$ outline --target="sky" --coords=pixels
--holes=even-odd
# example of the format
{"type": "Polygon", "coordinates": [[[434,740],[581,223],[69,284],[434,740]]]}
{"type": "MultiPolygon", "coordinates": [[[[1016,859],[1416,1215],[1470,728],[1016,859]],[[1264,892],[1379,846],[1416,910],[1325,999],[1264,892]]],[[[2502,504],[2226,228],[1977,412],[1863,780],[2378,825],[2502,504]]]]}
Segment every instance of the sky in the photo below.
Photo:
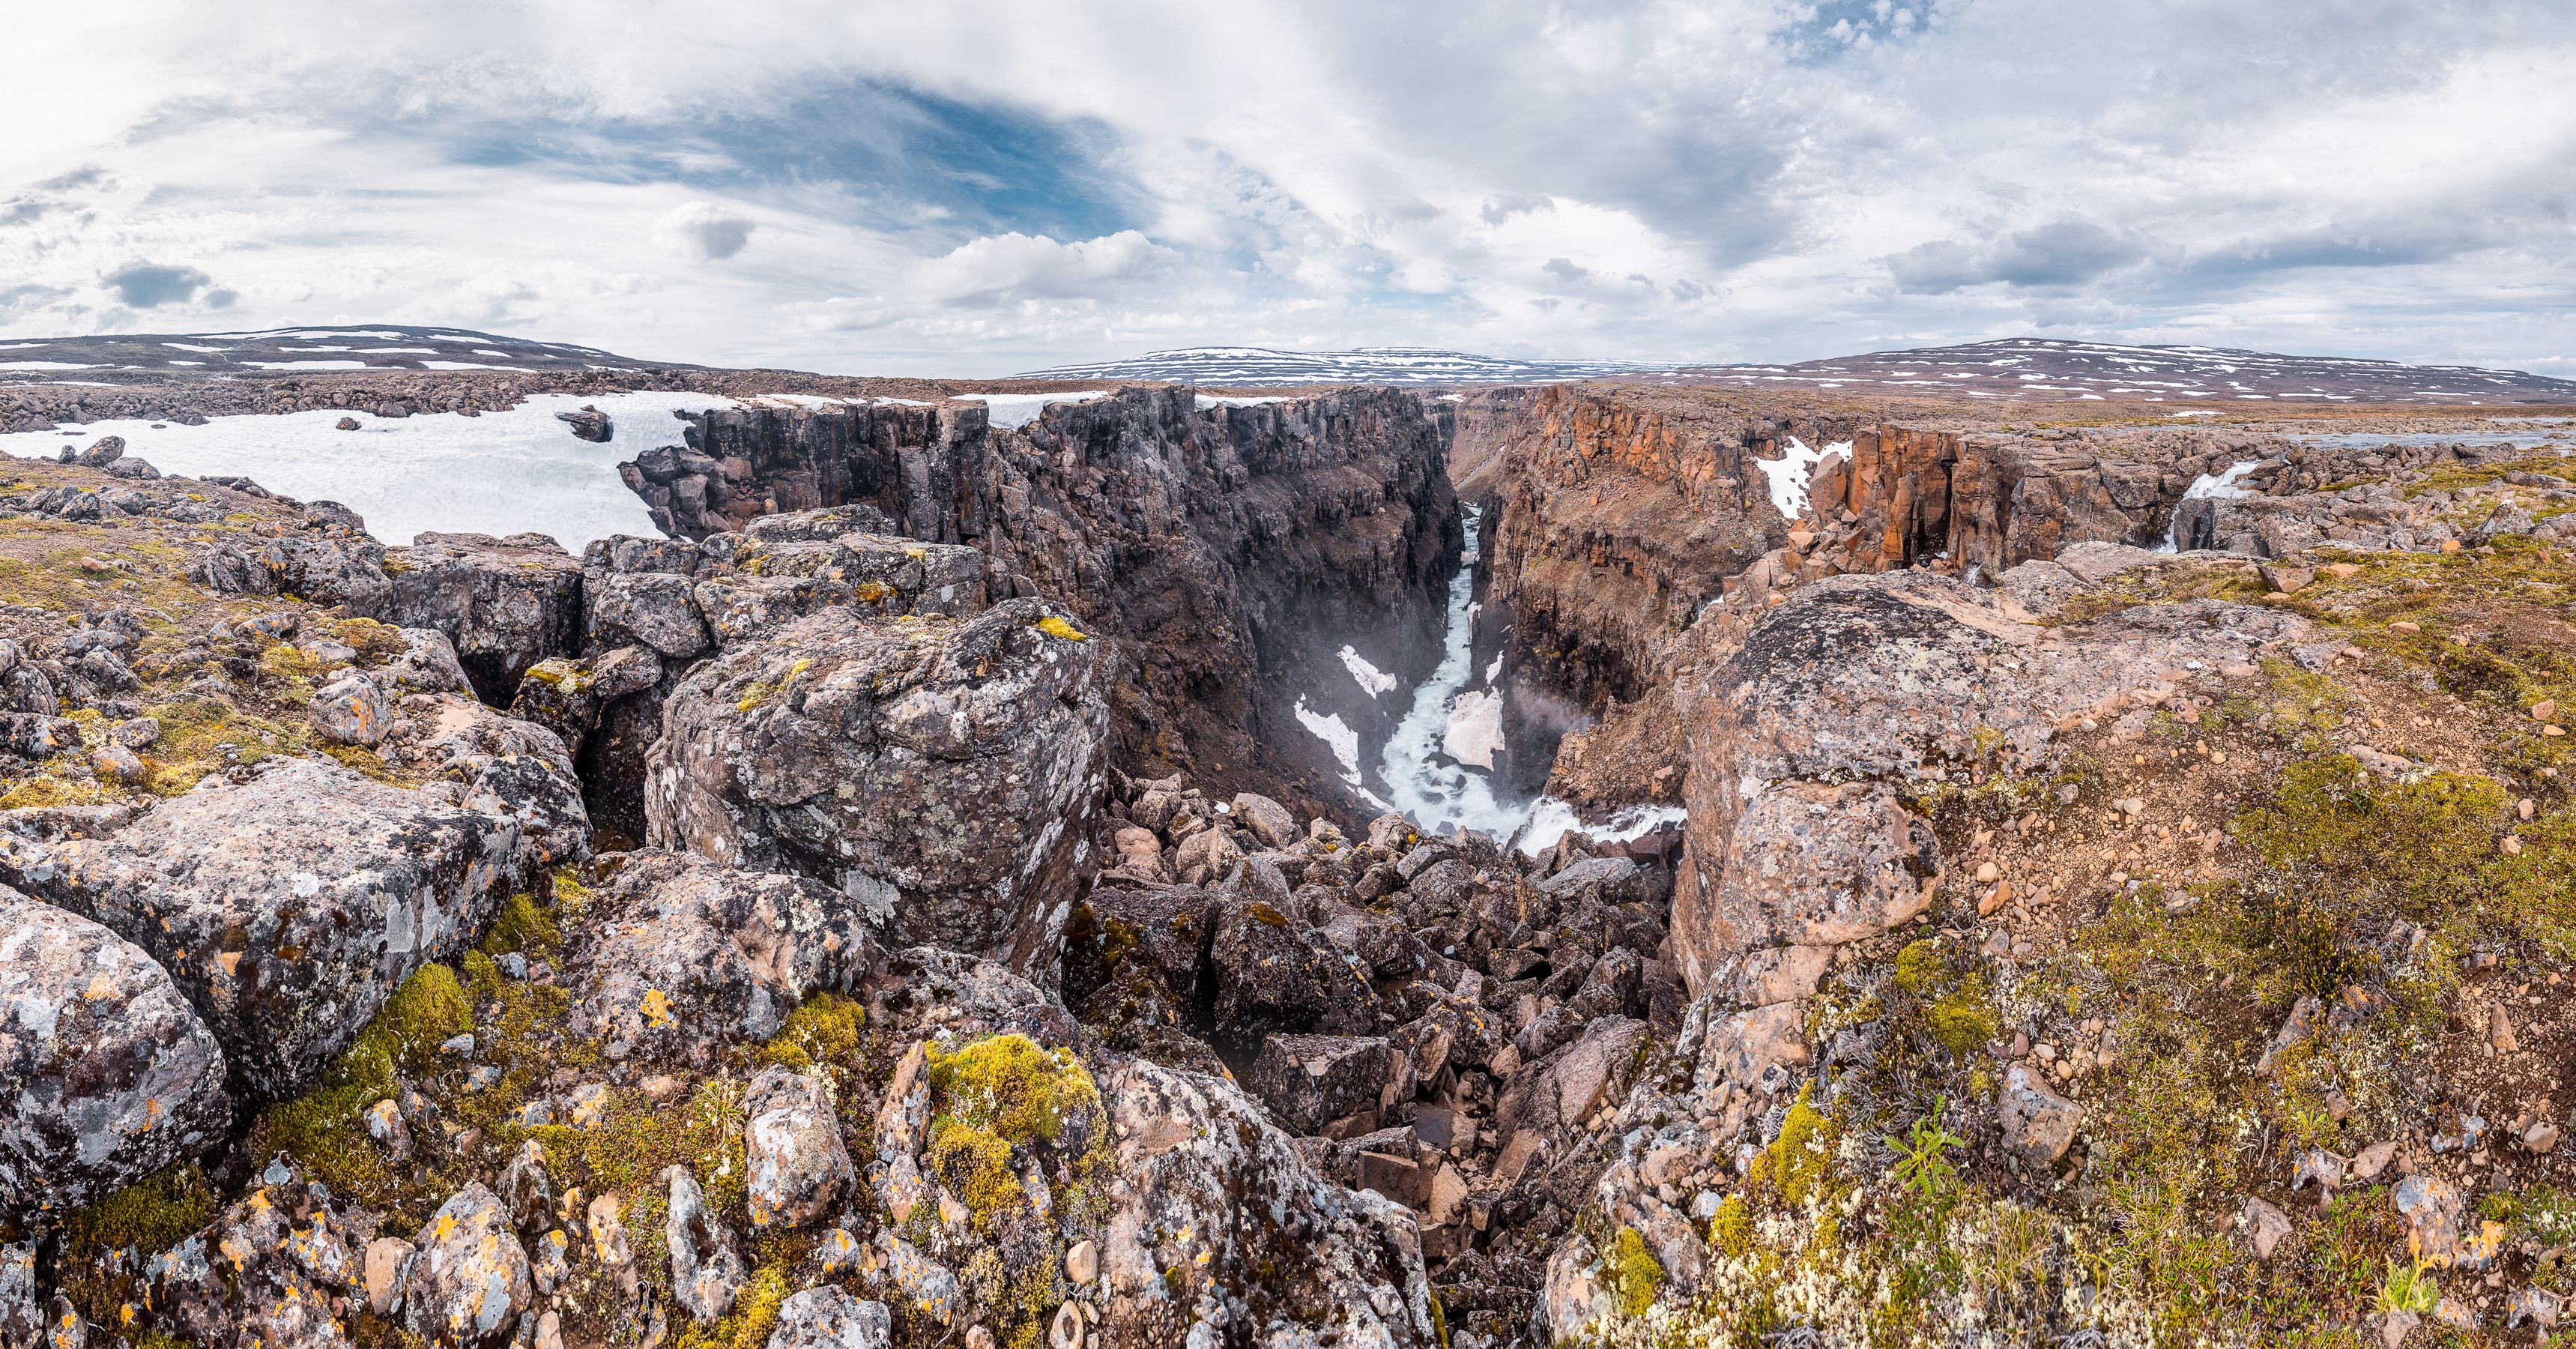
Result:
{"type": "Polygon", "coordinates": [[[1893,0],[1392,4],[1384,0],[930,0],[303,3],[0,0],[12,52],[0,119],[0,339],[98,332],[201,332],[323,322],[455,325],[671,360],[858,373],[984,376],[1190,345],[1433,346],[1498,355],[1672,362],[1783,361],[2005,336],[2186,343],[2518,368],[2576,378],[2576,28],[2565,1],[1893,0]]]}

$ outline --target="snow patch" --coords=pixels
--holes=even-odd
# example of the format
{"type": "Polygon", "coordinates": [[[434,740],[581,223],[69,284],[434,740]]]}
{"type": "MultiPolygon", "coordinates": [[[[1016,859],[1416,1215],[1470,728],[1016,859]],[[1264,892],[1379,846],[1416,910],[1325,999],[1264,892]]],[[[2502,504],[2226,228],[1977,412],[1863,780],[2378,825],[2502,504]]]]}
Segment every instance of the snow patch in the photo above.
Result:
{"type": "Polygon", "coordinates": [[[1399,682],[1395,676],[1383,672],[1357,653],[1354,646],[1346,645],[1339,652],[1340,659],[1358,684],[1373,698],[1395,689],[1399,682]]]}
{"type": "Polygon", "coordinates": [[[1767,478],[1772,502],[1786,520],[1796,521],[1808,506],[1808,488],[1815,467],[1826,454],[1837,452],[1848,454],[1853,446],[1850,441],[1834,442],[1819,450],[1810,447],[1797,437],[1791,437],[1780,460],[1755,460],[1755,465],[1767,478]]]}
{"type": "Polygon", "coordinates": [[[1502,698],[1498,692],[1466,691],[1458,695],[1449,712],[1443,742],[1444,751],[1459,762],[1492,771],[1495,767],[1495,756],[1505,743],[1501,726],[1502,698]]]}
{"type": "Polygon", "coordinates": [[[1359,766],[1359,736],[1336,714],[1324,714],[1310,711],[1302,694],[1294,706],[1294,715],[1303,726],[1331,747],[1343,770],[1341,777],[1347,783],[1356,787],[1363,781],[1359,766]]]}
{"type": "Polygon", "coordinates": [[[1061,402],[1081,402],[1108,396],[1108,389],[1063,393],[1035,394],[963,393],[952,396],[959,399],[983,401],[987,406],[990,424],[997,427],[1020,428],[1039,418],[1047,407],[1061,402]]]}

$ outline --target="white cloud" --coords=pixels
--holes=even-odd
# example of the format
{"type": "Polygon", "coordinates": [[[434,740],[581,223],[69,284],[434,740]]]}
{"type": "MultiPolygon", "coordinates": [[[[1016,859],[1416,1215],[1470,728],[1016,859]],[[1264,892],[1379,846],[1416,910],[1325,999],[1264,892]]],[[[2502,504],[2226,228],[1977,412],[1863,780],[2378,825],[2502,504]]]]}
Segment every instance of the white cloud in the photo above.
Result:
{"type": "Polygon", "coordinates": [[[2329,21],[2295,7],[2027,0],[1819,6],[1776,0],[1510,0],[1401,7],[1337,0],[860,6],[800,0],[712,8],[673,0],[390,6],[251,0],[220,8],[145,0],[127,6],[42,8],[14,21],[12,77],[0,91],[0,335],[125,327],[160,289],[103,282],[138,262],[204,277],[164,317],[234,294],[227,326],[356,318],[515,325],[530,334],[683,359],[965,375],[1194,340],[1317,346],[1417,342],[1521,354],[1784,359],[2036,330],[2514,364],[2576,350],[2576,37],[2553,0],[2490,0],[2471,24],[2402,0],[2343,0],[2329,21]]]}
{"type": "Polygon", "coordinates": [[[977,238],[924,265],[919,273],[923,289],[934,302],[951,305],[979,305],[1040,300],[1100,298],[1173,267],[1181,255],[1132,229],[1092,239],[1061,243],[1042,235],[1030,236],[1014,232],[977,238]]]}

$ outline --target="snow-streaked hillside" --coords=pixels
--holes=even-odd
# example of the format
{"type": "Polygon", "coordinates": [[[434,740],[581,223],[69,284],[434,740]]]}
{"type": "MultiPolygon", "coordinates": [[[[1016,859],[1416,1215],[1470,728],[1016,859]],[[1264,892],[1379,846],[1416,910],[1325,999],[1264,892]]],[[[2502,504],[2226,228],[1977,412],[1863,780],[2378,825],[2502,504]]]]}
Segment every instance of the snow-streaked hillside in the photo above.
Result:
{"type": "Polygon", "coordinates": [[[1252,347],[1203,347],[1156,352],[1124,359],[1064,366],[1029,372],[1019,378],[1097,381],[1160,381],[1217,387],[1269,387],[1314,384],[1476,384],[1566,381],[1666,368],[1618,362],[1526,361],[1427,348],[1387,347],[1338,352],[1294,352],[1252,347]]]}
{"type": "Polygon", "coordinates": [[[2417,366],[2377,360],[2291,355],[2199,346],[2134,346],[2048,339],[2014,338],[1941,347],[1875,353],[1791,364],[1682,367],[1662,377],[1682,382],[1935,391],[1979,397],[2013,397],[2257,401],[2480,403],[2517,402],[2576,403],[2576,382],[2515,371],[2463,366],[2417,366]]]}
{"type": "Polygon", "coordinates": [[[639,361],[594,348],[494,335],[465,329],[389,325],[300,327],[206,334],[118,334],[0,341],[0,372],[19,374],[148,371],[182,374],[249,374],[381,370],[625,370],[670,363],[639,361]]]}

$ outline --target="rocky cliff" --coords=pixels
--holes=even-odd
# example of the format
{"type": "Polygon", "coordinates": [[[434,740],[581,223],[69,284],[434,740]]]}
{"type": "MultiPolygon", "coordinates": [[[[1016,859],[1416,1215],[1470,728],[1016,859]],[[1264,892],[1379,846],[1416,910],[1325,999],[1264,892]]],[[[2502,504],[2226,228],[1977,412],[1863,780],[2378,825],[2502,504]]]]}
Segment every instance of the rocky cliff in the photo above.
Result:
{"type": "Polygon", "coordinates": [[[1353,389],[1289,401],[1199,408],[1188,389],[1132,389],[1088,402],[1056,404],[1022,428],[996,428],[980,403],[718,409],[687,427],[687,447],[644,454],[620,470],[674,535],[701,539],[767,513],[857,505],[881,511],[896,534],[975,547],[985,555],[984,585],[997,597],[1047,595],[1068,605],[1077,623],[1123,643],[1129,663],[1116,709],[1121,748],[1158,761],[1347,807],[1331,757],[1292,718],[1299,697],[1368,726],[1392,717],[1393,709],[1354,693],[1332,654],[1348,641],[1365,641],[1388,670],[1410,684],[1437,662],[1442,597],[1463,536],[1444,466],[1452,430],[1447,405],[1399,390],[1353,389]]]}

